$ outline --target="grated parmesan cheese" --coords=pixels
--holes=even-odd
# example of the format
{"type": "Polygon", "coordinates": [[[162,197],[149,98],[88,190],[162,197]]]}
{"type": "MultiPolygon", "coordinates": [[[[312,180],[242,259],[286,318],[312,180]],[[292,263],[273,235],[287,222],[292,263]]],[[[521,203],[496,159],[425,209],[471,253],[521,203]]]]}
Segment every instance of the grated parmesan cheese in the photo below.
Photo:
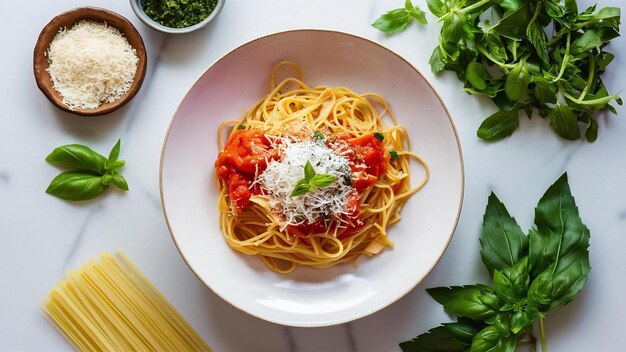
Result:
{"type": "Polygon", "coordinates": [[[71,110],[78,109],[91,109],[96,108],[105,102],[111,102],[126,94],[132,84],[139,60],[135,50],[120,31],[104,23],[82,20],[68,30],[64,27],[58,32],[50,44],[47,53],[49,64],[48,70],[55,88],[63,97],[63,101],[71,110]]]}
{"type": "Polygon", "coordinates": [[[311,224],[321,219],[327,225],[333,221],[341,221],[341,214],[351,214],[346,205],[350,194],[353,190],[351,183],[351,172],[348,158],[338,155],[326,146],[323,141],[313,140],[298,142],[293,142],[286,138],[281,140],[280,144],[282,159],[269,161],[266,170],[258,176],[256,182],[260,183],[261,189],[268,197],[269,203],[273,210],[281,215],[282,229],[289,225],[311,224]],[[290,196],[296,183],[304,177],[304,165],[310,161],[317,174],[328,174],[336,177],[336,181],[328,187],[319,189],[301,196],[290,196]]]}

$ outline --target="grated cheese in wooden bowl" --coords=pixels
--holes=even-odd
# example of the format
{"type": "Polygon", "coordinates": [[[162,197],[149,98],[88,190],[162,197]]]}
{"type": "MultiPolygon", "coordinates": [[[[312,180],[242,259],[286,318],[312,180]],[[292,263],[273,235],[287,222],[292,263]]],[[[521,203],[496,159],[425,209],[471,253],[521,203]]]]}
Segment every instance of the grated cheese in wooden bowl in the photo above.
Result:
{"type": "Polygon", "coordinates": [[[49,61],[49,66],[47,70],[51,78],[55,89],[63,98],[63,103],[67,105],[70,110],[81,109],[93,109],[98,107],[102,104],[112,102],[126,94],[131,87],[139,62],[136,50],[131,46],[126,38],[119,30],[102,22],[83,20],[78,22],[69,29],[63,28],[55,35],[46,53],[49,61]]]}

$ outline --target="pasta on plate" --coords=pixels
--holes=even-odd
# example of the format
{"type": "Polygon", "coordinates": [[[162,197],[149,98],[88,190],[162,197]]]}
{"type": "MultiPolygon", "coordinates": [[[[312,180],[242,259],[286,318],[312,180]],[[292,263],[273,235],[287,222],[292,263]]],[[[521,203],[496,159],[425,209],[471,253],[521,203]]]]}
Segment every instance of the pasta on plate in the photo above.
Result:
{"type": "Polygon", "coordinates": [[[242,253],[259,256],[269,268],[280,273],[288,273],[300,265],[322,268],[354,260],[362,254],[371,256],[394,243],[387,237],[387,228],[400,219],[400,211],[407,200],[427,183],[429,177],[428,166],[421,157],[410,151],[410,143],[406,129],[398,124],[385,99],[376,93],[358,94],[347,88],[323,86],[309,87],[303,81],[301,70],[296,63],[285,61],[276,64],[271,73],[269,94],[262,98],[239,120],[224,121],[218,132],[219,154],[215,164],[219,197],[218,204],[221,230],[229,246],[242,253]],[[424,168],[424,176],[417,185],[411,186],[410,160],[416,161],[424,168]],[[277,83],[277,77],[287,69],[295,74],[277,83]],[[388,119],[392,125],[387,128],[382,119],[388,119]]]}

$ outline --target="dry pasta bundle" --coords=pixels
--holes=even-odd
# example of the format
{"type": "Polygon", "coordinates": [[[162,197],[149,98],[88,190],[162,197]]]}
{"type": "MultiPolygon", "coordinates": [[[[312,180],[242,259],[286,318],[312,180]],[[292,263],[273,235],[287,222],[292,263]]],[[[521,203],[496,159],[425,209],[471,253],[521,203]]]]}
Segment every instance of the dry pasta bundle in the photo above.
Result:
{"type": "Polygon", "coordinates": [[[46,317],[75,347],[82,351],[212,351],[209,347],[174,308],[130,261],[123,253],[118,252],[117,256],[107,253],[101,255],[99,262],[89,261],[78,270],[68,273],[65,279],[59,283],[58,287],[52,289],[43,305],[46,317]]]}

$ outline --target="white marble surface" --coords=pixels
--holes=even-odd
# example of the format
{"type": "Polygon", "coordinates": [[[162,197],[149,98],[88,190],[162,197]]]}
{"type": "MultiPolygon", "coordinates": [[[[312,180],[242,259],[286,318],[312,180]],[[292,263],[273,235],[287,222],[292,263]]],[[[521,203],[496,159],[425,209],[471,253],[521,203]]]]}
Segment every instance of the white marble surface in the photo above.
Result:
{"type": "MultiPolygon", "coordinates": [[[[439,25],[413,26],[405,33],[388,38],[368,25],[384,11],[403,5],[403,1],[347,0],[270,0],[260,1],[228,0],[220,16],[205,29],[188,35],[165,35],[149,29],[134,16],[127,1],[99,0],[84,2],[66,0],[46,1],[3,1],[0,70],[2,74],[0,136],[0,350],[38,351],[71,349],[70,345],[51,327],[39,311],[42,299],[67,270],[104,251],[123,249],[216,351],[399,351],[397,344],[449,319],[438,304],[428,297],[424,288],[488,280],[479,258],[477,238],[488,194],[495,191],[525,230],[532,225],[534,206],[547,187],[566,170],[584,222],[591,228],[591,274],[585,289],[571,305],[554,310],[546,320],[549,351],[626,351],[626,302],[623,295],[626,289],[626,181],[626,124],[623,107],[618,107],[619,116],[601,117],[598,142],[566,142],[555,137],[542,119],[521,120],[521,130],[498,144],[487,144],[477,139],[474,132],[484,117],[495,109],[489,102],[461,93],[461,85],[451,73],[433,77],[427,62],[438,36],[439,25]],[[369,38],[399,53],[424,73],[446,102],[458,128],[465,157],[466,187],[463,211],[455,236],[441,261],[423,282],[403,298],[382,311],[350,323],[326,328],[291,328],[264,322],[226,304],[198,281],[184,263],[173,244],[164,221],[159,198],[158,171],[161,146],[169,121],[180,100],[197,77],[215,60],[246,41],[265,34],[296,28],[318,28],[338,30],[369,38]],[[105,117],[82,118],[59,111],[37,90],[32,73],[32,50],[41,28],[59,12],[82,5],[102,6],[124,15],[134,23],[144,38],[149,56],[147,77],[140,92],[128,106],[105,117]],[[127,163],[124,173],[132,190],[126,194],[114,191],[95,201],[76,204],[59,200],[43,192],[58,170],[43,160],[56,145],[81,142],[105,154],[120,136],[123,142],[121,156],[127,163]]],[[[618,56],[604,77],[611,92],[626,88],[626,43],[619,37],[609,48],[618,56]]],[[[601,6],[621,6],[621,0],[603,0],[601,6]]],[[[591,4],[590,0],[578,0],[582,4],[591,4]]],[[[414,1],[425,9],[423,0],[414,1]]]]}

